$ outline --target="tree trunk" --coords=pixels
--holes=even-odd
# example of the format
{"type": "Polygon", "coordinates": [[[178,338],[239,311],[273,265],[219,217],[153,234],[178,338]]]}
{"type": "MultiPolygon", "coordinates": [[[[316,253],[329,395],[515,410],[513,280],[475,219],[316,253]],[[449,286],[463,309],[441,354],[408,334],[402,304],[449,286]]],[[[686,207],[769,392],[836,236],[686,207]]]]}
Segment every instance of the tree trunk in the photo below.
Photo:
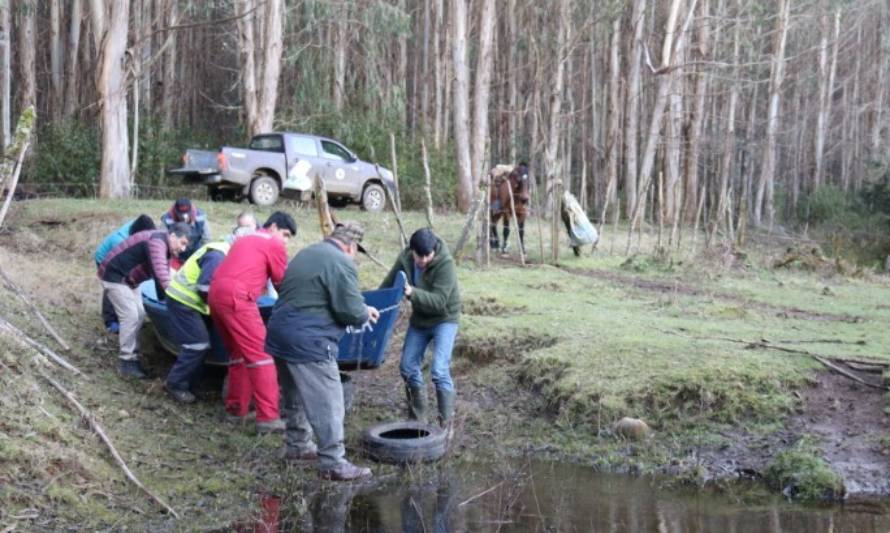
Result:
{"type": "Polygon", "coordinates": [[[282,0],[266,0],[266,7],[263,27],[265,32],[264,39],[264,51],[260,89],[260,98],[258,103],[257,116],[251,124],[250,130],[252,135],[273,130],[279,80],[281,68],[281,58],[283,46],[283,17],[284,13],[282,0]]]}
{"type": "Polygon", "coordinates": [[[248,129],[248,137],[254,134],[252,126],[258,113],[257,74],[257,68],[255,62],[255,37],[254,32],[256,13],[256,5],[255,0],[238,0],[235,6],[239,18],[237,23],[239,32],[239,53],[242,83],[243,119],[248,129]]]}
{"type": "Polygon", "coordinates": [[[12,139],[11,124],[11,111],[12,107],[11,96],[11,44],[12,28],[10,4],[10,0],[0,1],[0,153],[4,154],[12,139]]]}
{"type": "Polygon", "coordinates": [[[754,224],[762,225],[764,209],[769,220],[769,226],[772,227],[774,220],[774,190],[777,153],[776,146],[780,124],[781,89],[784,78],[785,64],[785,50],[787,42],[790,0],[778,0],[778,13],[777,30],[772,61],[766,139],[754,207],[754,224]]]}
{"type": "Polygon", "coordinates": [[[822,34],[820,42],[819,69],[819,107],[815,132],[814,150],[815,168],[812,183],[813,181],[813,191],[822,185],[824,178],[824,166],[825,162],[824,149],[830,117],[832,95],[834,91],[833,87],[837,61],[839,43],[840,11],[836,11],[833,38],[833,51],[830,68],[828,60],[828,37],[830,33],[827,9],[827,4],[823,4],[824,11],[821,17],[821,24],[822,34]]]}
{"type": "Polygon", "coordinates": [[[488,114],[493,56],[492,52],[495,16],[495,0],[480,0],[482,3],[479,24],[479,48],[475,71],[476,76],[473,101],[474,111],[471,147],[472,147],[471,162],[473,190],[477,188],[479,180],[485,171],[486,157],[486,147],[488,146],[489,122],[488,114]]]}
{"type": "MultiPolygon", "coordinates": [[[[709,85],[709,75],[705,66],[700,66],[697,71],[695,87],[695,99],[689,124],[684,179],[685,200],[684,209],[687,222],[694,222],[691,217],[697,212],[699,185],[699,174],[702,133],[706,109],[706,98],[709,85]]],[[[694,49],[692,56],[694,61],[704,62],[708,60],[710,55],[710,34],[709,27],[710,21],[709,0],[702,0],[697,32],[697,45],[694,49]]]]}
{"type": "Polygon", "coordinates": [[[66,80],[64,90],[64,102],[63,117],[67,119],[72,119],[78,107],[80,71],[78,63],[78,54],[80,46],[80,42],[82,17],[82,4],[81,0],[71,0],[70,9],[70,23],[68,37],[68,53],[66,69],[66,80]]]}
{"type": "Polygon", "coordinates": [[[35,24],[37,5],[36,0],[19,0],[17,12],[19,16],[18,33],[18,54],[19,76],[18,82],[19,102],[19,108],[23,109],[33,105],[37,110],[36,73],[36,54],[37,44],[35,30],[35,24]]]}
{"type": "Polygon", "coordinates": [[[102,152],[101,173],[99,193],[101,198],[128,198],[131,194],[127,152],[128,146],[126,85],[124,65],[128,33],[129,2],[125,0],[117,0],[109,3],[106,13],[103,0],[93,0],[93,9],[102,9],[107,21],[107,28],[103,35],[100,51],[97,85],[101,106],[102,152]]]}
{"type": "Polygon", "coordinates": [[[338,112],[342,112],[346,95],[346,78],[348,38],[347,25],[349,14],[349,3],[345,1],[342,5],[342,12],[336,17],[334,22],[335,40],[333,63],[334,70],[333,79],[333,99],[334,109],[338,112]]]}
{"type": "Polygon", "coordinates": [[[58,121],[61,117],[63,109],[63,90],[62,73],[63,57],[61,23],[61,0],[50,0],[50,79],[51,85],[49,107],[53,120],[58,121]]]}
{"type": "Polygon", "coordinates": [[[469,210],[474,193],[474,182],[471,166],[469,130],[469,70],[467,62],[467,0],[451,0],[451,9],[453,38],[452,47],[454,70],[453,121],[458,178],[457,189],[457,205],[459,210],[465,213],[469,210]]]}
{"type": "MultiPolygon", "coordinates": [[[[166,37],[168,42],[165,57],[163,73],[162,97],[162,114],[163,128],[167,130],[173,129],[174,125],[175,101],[179,99],[179,90],[176,73],[179,51],[177,45],[177,36],[175,31],[169,31],[166,37]]],[[[166,0],[166,23],[168,27],[175,26],[179,20],[178,6],[179,0],[166,0]]]]}
{"type": "MultiPolygon", "coordinates": [[[[620,103],[620,73],[621,66],[619,54],[620,50],[622,21],[620,16],[616,16],[612,26],[612,38],[610,50],[609,74],[610,94],[607,165],[607,184],[602,213],[600,219],[600,230],[607,216],[607,207],[616,197],[619,162],[621,158],[620,103]]],[[[618,205],[612,205],[613,212],[618,209],[618,205]]]]}
{"type": "MultiPolygon", "coordinates": [[[[736,138],[735,119],[738,96],[738,84],[731,80],[727,83],[729,91],[723,145],[723,152],[719,177],[719,187],[717,199],[717,207],[712,220],[709,243],[712,240],[719,226],[727,217],[726,213],[732,209],[729,198],[731,178],[733,166],[736,138]]],[[[736,24],[733,40],[733,64],[738,66],[739,60],[740,36],[740,25],[736,24]]],[[[732,230],[731,223],[727,227],[728,232],[732,230]]],[[[737,77],[738,67],[734,71],[737,77]]]]}
{"type": "Polygon", "coordinates": [[[557,162],[557,154],[560,137],[560,117],[564,85],[564,79],[565,65],[569,57],[569,51],[567,47],[567,28],[569,24],[569,0],[559,0],[559,6],[556,43],[556,69],[553,75],[549,98],[549,118],[544,159],[544,169],[546,188],[545,192],[544,213],[551,213],[555,201],[554,182],[562,176],[561,166],[557,162]]]}
{"type": "Polygon", "coordinates": [[[637,200],[638,159],[639,114],[641,93],[641,59],[643,43],[642,39],[645,20],[646,0],[636,0],[633,7],[632,15],[633,35],[630,47],[630,52],[627,93],[625,140],[626,162],[625,184],[624,188],[627,214],[631,213],[637,200]]]}

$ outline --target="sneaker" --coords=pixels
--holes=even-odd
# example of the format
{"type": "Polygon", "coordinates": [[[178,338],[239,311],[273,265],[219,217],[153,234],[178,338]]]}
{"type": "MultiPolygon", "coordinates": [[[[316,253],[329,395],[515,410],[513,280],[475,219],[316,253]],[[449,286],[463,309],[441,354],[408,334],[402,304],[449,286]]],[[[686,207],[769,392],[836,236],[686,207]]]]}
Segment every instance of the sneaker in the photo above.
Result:
{"type": "Polygon", "coordinates": [[[317,450],[310,450],[301,452],[297,450],[293,449],[287,449],[284,456],[286,461],[291,462],[308,462],[317,460],[318,458],[317,450]]]}
{"type": "Polygon", "coordinates": [[[165,383],[164,388],[167,393],[176,401],[180,403],[184,403],[188,404],[196,402],[196,396],[191,392],[187,390],[177,389],[165,383]]]}
{"type": "Polygon", "coordinates": [[[260,421],[256,422],[256,430],[258,434],[278,433],[282,433],[285,431],[286,425],[284,421],[280,419],[274,419],[276,420],[264,421],[260,421]]]}
{"type": "Polygon", "coordinates": [[[372,474],[371,470],[366,467],[360,467],[348,462],[345,462],[333,469],[323,470],[319,470],[319,478],[335,481],[349,481],[370,478],[372,474]]]}
{"type": "Polygon", "coordinates": [[[111,322],[106,325],[106,329],[108,333],[113,334],[118,334],[120,329],[120,326],[118,322],[111,322]]]}
{"type": "Polygon", "coordinates": [[[138,360],[125,360],[121,359],[119,362],[119,374],[124,377],[132,377],[138,379],[147,379],[148,377],[140,364],[138,360]]]}

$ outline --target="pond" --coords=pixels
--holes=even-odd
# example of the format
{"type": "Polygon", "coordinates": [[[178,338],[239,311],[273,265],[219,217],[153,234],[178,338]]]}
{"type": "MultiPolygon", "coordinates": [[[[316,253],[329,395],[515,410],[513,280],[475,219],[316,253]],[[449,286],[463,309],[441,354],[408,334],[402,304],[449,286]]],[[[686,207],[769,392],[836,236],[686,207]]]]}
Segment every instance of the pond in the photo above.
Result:
{"type": "Polygon", "coordinates": [[[500,531],[621,532],[712,532],[731,533],[754,532],[812,533],[850,531],[865,533],[890,532],[890,501],[862,500],[834,506],[804,506],[787,503],[778,497],[755,505],[735,502],[733,498],[711,492],[660,488],[652,479],[603,474],[582,466],[540,462],[512,463],[495,468],[484,465],[444,466],[438,470],[428,467],[400,476],[359,484],[322,484],[297,505],[280,495],[263,497],[259,516],[235,529],[242,531],[426,532],[500,531]]]}

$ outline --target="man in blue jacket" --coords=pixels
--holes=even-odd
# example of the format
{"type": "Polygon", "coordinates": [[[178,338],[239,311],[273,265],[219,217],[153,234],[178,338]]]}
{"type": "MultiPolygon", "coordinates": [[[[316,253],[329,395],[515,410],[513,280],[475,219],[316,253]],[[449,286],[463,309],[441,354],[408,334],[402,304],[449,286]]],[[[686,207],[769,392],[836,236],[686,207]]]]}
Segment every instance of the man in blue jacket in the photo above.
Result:
{"type": "Polygon", "coordinates": [[[204,211],[194,206],[188,198],[178,198],[168,212],[162,215],[161,220],[169,232],[175,223],[185,223],[190,227],[189,246],[182,252],[176,255],[171,262],[171,268],[177,269],[199,248],[211,241],[210,225],[204,211]]]}
{"type": "Polygon", "coordinates": [[[337,362],[339,342],[347,326],[360,327],[368,322],[375,323],[379,317],[379,310],[366,305],[359,289],[354,259],[363,235],[363,229],[357,223],[346,222],[337,226],[327,239],[301,250],[289,264],[279,290],[280,295],[267,326],[265,350],[274,357],[285,400],[287,423],[285,438],[286,458],[298,460],[318,459],[319,473],[322,478],[342,481],[371,477],[371,469],[355,466],[345,459],[343,394],[337,362]],[[318,441],[317,447],[310,441],[313,431],[318,441]]]}
{"type": "MultiPolygon", "coordinates": [[[[94,253],[94,258],[97,268],[101,265],[108,253],[118,245],[132,235],[141,231],[150,230],[155,230],[155,224],[151,217],[143,213],[137,218],[126,223],[104,239],[94,253]]],[[[119,321],[112,305],[105,294],[103,294],[102,303],[102,317],[106,328],[109,333],[119,333],[119,321]]]]}

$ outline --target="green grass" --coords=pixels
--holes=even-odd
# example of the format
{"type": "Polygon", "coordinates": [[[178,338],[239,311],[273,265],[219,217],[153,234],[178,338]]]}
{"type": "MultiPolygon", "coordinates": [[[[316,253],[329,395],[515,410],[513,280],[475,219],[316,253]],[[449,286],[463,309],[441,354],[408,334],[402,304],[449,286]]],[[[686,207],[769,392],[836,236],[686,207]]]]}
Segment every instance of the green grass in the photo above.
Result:
{"type": "MultiPolygon", "coordinates": [[[[537,449],[539,455],[578,458],[606,468],[640,472],[657,470],[695,446],[717,442],[716,430],[729,426],[766,432],[779,426],[797,401],[790,392],[810,379],[817,364],[806,356],[754,349],[727,340],[807,341],[837,339],[859,344],[788,344],[821,354],[889,359],[890,330],[878,326],[890,318],[890,288],[877,280],[769,268],[775,250],[754,245],[740,267],[689,254],[689,236],[684,236],[684,249],[655,260],[644,252],[653,249],[653,236],[645,233],[638,257],[625,266],[623,229],[615,236],[608,227],[599,251],[576,259],[563,242],[560,267],[604,272],[614,277],[589,277],[550,265],[523,267],[495,259],[491,268],[481,268],[472,261],[474,238],[470,238],[459,273],[462,297],[481,311],[463,315],[454,365],[467,379],[509,394],[518,384],[533,392],[534,404],[493,414],[467,413],[467,431],[480,431],[499,416],[497,441],[510,450],[537,449]],[[656,430],[653,439],[631,444],[615,436],[610,427],[622,416],[643,418],[656,430]],[[639,282],[665,282],[677,290],[656,291],[639,282]],[[858,321],[812,318],[819,315],[860,317],[858,321]]],[[[75,347],[69,358],[90,376],[87,382],[65,376],[64,381],[96,413],[125,457],[145,484],[202,527],[229,524],[241,510],[255,501],[258,489],[299,491],[304,475],[269,460],[280,448],[280,438],[261,439],[220,424],[221,406],[209,401],[181,410],[165,399],[157,381],[147,385],[123,382],[114,375],[114,349],[101,332],[98,316],[99,290],[91,255],[99,240],[126,220],[144,211],[157,219],[170,205],[161,201],[59,200],[17,202],[7,222],[0,263],[27,293],[40,296],[43,310],[75,347]]],[[[12,417],[0,424],[0,506],[8,516],[36,506],[46,524],[79,523],[88,528],[141,523],[164,523],[140,493],[127,485],[93,435],[75,423],[73,412],[32,373],[29,352],[0,336],[0,359],[14,371],[0,370],[7,392],[0,399],[12,417]],[[79,474],[58,476],[54,461],[79,474]]],[[[334,211],[340,220],[355,219],[367,225],[365,246],[388,267],[399,252],[398,227],[393,213],[371,214],[353,208],[334,211]]],[[[288,245],[290,254],[320,238],[316,211],[285,203],[300,225],[299,236],[288,245]]],[[[204,203],[216,236],[228,231],[246,204],[204,203]]],[[[52,343],[28,317],[23,306],[8,293],[0,305],[0,313],[45,342],[52,343]]],[[[436,215],[436,231],[453,245],[463,224],[463,215],[436,215]]],[[[388,270],[359,257],[360,282],[364,288],[375,288],[388,270]]],[[[540,263],[537,223],[532,219],[526,228],[531,262],[540,263]]],[[[364,412],[348,430],[352,440],[362,424],[384,415],[364,412]]],[[[425,223],[421,213],[404,213],[408,233],[425,223]]],[[[466,451],[466,458],[498,452],[484,448],[466,451]]],[[[254,210],[261,221],[272,211],[254,210]]],[[[694,464],[686,471],[696,478],[694,464]]]]}

